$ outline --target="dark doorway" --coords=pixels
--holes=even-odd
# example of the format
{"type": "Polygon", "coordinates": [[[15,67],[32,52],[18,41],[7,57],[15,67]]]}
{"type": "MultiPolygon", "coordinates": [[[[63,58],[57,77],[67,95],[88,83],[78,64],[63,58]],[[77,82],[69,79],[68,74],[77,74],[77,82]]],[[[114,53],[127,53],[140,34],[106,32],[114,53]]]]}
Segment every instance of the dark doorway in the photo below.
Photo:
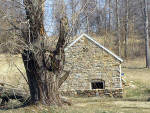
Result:
{"type": "Polygon", "coordinates": [[[93,82],[91,83],[92,89],[104,89],[105,88],[105,84],[104,83],[106,82],[102,81],[100,82],[93,82]]]}

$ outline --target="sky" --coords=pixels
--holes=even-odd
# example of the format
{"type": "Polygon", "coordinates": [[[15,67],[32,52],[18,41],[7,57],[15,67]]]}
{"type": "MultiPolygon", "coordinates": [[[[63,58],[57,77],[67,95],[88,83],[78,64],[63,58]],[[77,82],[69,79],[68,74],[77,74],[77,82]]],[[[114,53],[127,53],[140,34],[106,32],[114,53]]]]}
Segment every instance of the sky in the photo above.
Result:
{"type": "MultiPolygon", "coordinates": [[[[53,4],[52,0],[46,0],[45,3],[45,14],[44,19],[45,17],[44,21],[45,20],[44,22],[45,28],[46,31],[48,36],[52,35],[53,32],[55,27],[54,22],[54,20],[52,16],[52,9],[53,11],[52,6],[52,2],[53,4]]],[[[105,5],[105,0],[100,0],[100,4],[101,8],[105,5]]],[[[65,0],[65,2],[68,2],[70,0],[65,0]]]]}
{"type": "Polygon", "coordinates": [[[45,3],[45,12],[44,16],[45,14],[44,19],[45,20],[44,23],[45,29],[48,35],[50,36],[52,34],[53,28],[54,24],[53,26],[52,12],[52,6],[51,8],[52,4],[52,1],[50,0],[46,0],[45,3]]]}

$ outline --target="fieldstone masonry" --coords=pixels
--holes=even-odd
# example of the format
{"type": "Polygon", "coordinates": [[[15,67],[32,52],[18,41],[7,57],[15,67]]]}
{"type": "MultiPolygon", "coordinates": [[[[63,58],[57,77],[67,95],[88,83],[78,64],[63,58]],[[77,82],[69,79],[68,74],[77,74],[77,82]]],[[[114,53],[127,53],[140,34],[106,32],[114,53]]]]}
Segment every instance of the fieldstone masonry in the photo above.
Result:
{"type": "Polygon", "coordinates": [[[87,38],[84,35],[83,37],[66,50],[66,59],[65,70],[69,70],[71,71],[70,75],[66,81],[65,81],[60,89],[60,90],[62,93],[62,95],[80,95],[95,96],[110,95],[112,94],[114,96],[118,95],[118,97],[121,97],[122,93],[122,85],[120,73],[121,73],[121,61],[120,61],[116,58],[95,44],[87,38]],[[104,81],[104,88],[102,89],[92,89],[92,85],[91,87],[92,82],[101,82],[104,81]]]}

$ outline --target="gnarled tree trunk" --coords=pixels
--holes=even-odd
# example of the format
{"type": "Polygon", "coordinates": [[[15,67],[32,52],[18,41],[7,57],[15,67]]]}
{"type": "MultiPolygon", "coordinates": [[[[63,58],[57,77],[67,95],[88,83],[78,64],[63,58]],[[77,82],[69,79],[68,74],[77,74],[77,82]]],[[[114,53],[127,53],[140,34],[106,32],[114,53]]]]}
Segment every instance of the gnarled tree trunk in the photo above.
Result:
{"type": "Polygon", "coordinates": [[[69,72],[66,72],[66,74],[62,75],[65,58],[64,47],[65,47],[68,28],[68,22],[66,17],[63,17],[60,21],[60,32],[59,39],[56,46],[56,49],[52,51],[45,48],[44,43],[44,39],[46,38],[46,34],[44,30],[43,19],[43,17],[42,0],[24,0],[24,2],[26,10],[27,20],[29,20],[29,26],[28,30],[23,31],[23,38],[24,36],[26,42],[29,47],[29,49],[25,50],[22,54],[22,56],[27,75],[29,86],[31,98],[31,102],[34,103],[40,102],[40,103],[48,105],[60,105],[62,104],[61,99],[60,99],[58,90],[62,83],[66,80],[69,75],[69,72]]]}

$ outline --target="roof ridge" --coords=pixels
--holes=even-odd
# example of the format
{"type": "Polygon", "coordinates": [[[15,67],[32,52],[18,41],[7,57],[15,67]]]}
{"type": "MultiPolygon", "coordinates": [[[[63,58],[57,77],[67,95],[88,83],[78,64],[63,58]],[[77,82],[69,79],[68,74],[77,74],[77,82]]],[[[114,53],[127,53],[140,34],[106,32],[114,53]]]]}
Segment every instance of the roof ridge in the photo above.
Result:
{"type": "Polygon", "coordinates": [[[84,33],[81,35],[70,44],[65,48],[65,51],[69,49],[67,48],[69,48],[75,44],[77,42],[83,37],[87,38],[89,40],[95,44],[97,46],[101,48],[106,51],[106,52],[110,54],[115,58],[121,62],[123,62],[123,59],[122,59],[114,53],[99,43],[91,37],[84,33]]]}

